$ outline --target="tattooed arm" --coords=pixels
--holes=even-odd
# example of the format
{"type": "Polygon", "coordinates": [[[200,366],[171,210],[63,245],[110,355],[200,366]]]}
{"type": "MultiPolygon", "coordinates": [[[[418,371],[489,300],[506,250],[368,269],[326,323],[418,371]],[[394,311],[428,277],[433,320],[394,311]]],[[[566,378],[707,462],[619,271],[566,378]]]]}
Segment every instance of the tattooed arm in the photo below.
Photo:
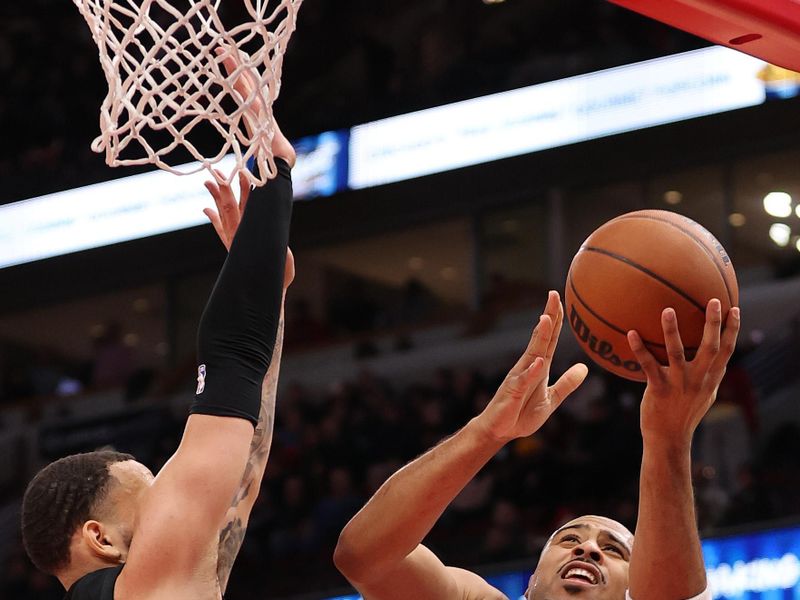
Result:
{"type": "MultiPolygon", "coordinates": [[[[281,359],[284,329],[283,305],[271,362],[262,384],[259,419],[250,445],[249,456],[241,482],[226,516],[219,538],[217,569],[218,581],[223,595],[226,590],[231,570],[243,542],[251,511],[258,496],[272,441],[277,386],[281,359]]],[[[249,181],[240,174],[239,183],[240,198],[238,202],[230,186],[209,181],[205,184],[215,201],[216,209],[205,209],[204,212],[213,225],[222,243],[229,249],[236,232],[250,192],[249,181]]],[[[295,273],[292,250],[288,248],[283,286],[285,302],[286,290],[293,281],[295,273]]]]}
{"type": "Polygon", "coordinates": [[[276,395],[283,341],[284,321],[282,313],[278,329],[272,360],[262,386],[260,415],[251,443],[249,457],[241,483],[226,517],[225,524],[220,533],[218,552],[217,574],[221,590],[224,595],[233,564],[243,542],[250,514],[258,495],[269,454],[273,431],[276,395]]]}

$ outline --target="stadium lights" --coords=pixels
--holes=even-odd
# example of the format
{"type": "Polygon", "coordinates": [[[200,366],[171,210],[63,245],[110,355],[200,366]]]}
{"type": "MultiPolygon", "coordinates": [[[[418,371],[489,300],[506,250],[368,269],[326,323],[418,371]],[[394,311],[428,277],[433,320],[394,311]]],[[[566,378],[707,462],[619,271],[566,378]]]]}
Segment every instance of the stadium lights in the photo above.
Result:
{"type": "Polygon", "coordinates": [[[787,192],[770,192],[763,199],[764,210],[771,216],[781,218],[789,217],[792,212],[792,198],[787,192]]]}
{"type": "Polygon", "coordinates": [[[775,244],[781,247],[787,246],[790,240],[791,234],[791,230],[788,225],[781,223],[774,223],[769,230],[769,236],[775,244]]]}

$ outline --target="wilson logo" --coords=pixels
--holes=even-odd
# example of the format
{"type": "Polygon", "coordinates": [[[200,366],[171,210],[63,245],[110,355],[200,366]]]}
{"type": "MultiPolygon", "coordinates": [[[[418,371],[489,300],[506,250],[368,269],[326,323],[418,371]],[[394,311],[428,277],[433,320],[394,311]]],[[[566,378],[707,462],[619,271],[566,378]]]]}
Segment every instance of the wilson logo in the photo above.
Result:
{"type": "Polygon", "coordinates": [[[629,360],[623,361],[614,350],[613,344],[605,340],[598,339],[591,331],[577,311],[573,303],[570,307],[570,313],[569,317],[571,326],[577,338],[599,359],[617,367],[621,367],[630,372],[636,372],[641,371],[641,367],[637,361],[633,360],[629,360]]]}

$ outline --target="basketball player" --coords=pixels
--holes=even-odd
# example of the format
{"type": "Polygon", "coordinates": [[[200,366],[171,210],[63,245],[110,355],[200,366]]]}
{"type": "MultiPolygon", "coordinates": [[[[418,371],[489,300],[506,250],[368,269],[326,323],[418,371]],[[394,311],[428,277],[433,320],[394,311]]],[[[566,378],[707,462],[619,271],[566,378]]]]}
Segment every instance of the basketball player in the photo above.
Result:
{"type": "MultiPolygon", "coordinates": [[[[47,466],[30,482],[23,501],[22,531],[25,547],[36,567],[57,577],[72,600],[220,600],[259,489],[271,442],[276,387],[282,340],[282,308],[285,291],[294,276],[293,258],[287,248],[292,201],[290,172],[296,156],[287,139],[277,130],[272,146],[279,172],[277,177],[247,200],[247,182],[241,177],[243,213],[241,220],[230,187],[207,183],[219,210],[207,212],[229,253],[202,317],[198,337],[199,371],[197,392],[178,450],[155,477],[131,456],[114,452],[96,452],[66,457],[47,466]]],[[[241,77],[236,86],[243,98],[249,96],[253,82],[241,77]]],[[[225,63],[229,73],[237,66],[231,59],[225,63]]]]}
{"type": "MultiPolygon", "coordinates": [[[[574,597],[590,600],[657,600],[710,599],[695,519],[690,472],[690,446],[693,432],[712,403],[735,344],[739,326],[739,309],[732,309],[721,333],[721,309],[718,299],[708,303],[703,341],[694,361],[686,362],[673,309],[664,310],[662,324],[670,365],[662,368],[645,348],[637,332],[628,333],[628,340],[649,381],[641,405],[641,427],[644,443],[640,487],[640,502],[636,538],[620,523],[600,516],[583,516],[564,525],[551,536],[530,579],[526,596],[527,600],[561,600],[574,597]]],[[[563,310],[557,293],[552,291],[524,354],[510,371],[486,409],[462,429],[391,476],[342,531],[334,558],[337,567],[368,600],[481,600],[506,598],[475,573],[446,566],[421,543],[448,505],[484,465],[509,441],[533,434],[585,377],[588,369],[581,363],[573,366],[548,388],[549,369],[563,320],[563,310]]]]}

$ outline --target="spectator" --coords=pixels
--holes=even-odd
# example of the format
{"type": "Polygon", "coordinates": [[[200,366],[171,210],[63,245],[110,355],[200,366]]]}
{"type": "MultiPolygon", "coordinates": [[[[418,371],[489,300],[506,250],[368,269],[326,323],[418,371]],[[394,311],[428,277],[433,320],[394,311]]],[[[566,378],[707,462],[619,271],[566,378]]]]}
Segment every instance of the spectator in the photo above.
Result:
{"type": "Polygon", "coordinates": [[[92,385],[97,388],[117,387],[123,385],[131,374],[133,369],[133,358],[131,348],[124,344],[121,324],[116,321],[110,321],[105,325],[102,333],[96,338],[94,346],[95,355],[92,373],[92,385]]]}

